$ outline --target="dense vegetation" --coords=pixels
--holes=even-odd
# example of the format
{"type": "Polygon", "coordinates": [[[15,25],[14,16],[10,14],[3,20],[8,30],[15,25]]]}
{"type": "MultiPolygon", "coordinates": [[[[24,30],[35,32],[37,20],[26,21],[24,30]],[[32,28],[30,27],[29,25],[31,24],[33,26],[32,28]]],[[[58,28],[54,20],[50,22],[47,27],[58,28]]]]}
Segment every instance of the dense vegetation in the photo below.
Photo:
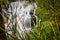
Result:
{"type": "Polygon", "coordinates": [[[38,5],[36,12],[38,13],[36,13],[38,16],[40,20],[41,18],[40,31],[40,39],[43,40],[60,40],[60,20],[59,22],[60,18],[60,1],[58,0],[36,0],[37,4],[37,7],[38,5]]]}
{"type": "MultiPolygon", "coordinates": [[[[60,0],[35,0],[37,4],[36,13],[36,14],[38,17],[38,22],[37,23],[38,27],[35,27],[36,25],[34,23],[34,27],[31,31],[27,33],[26,34],[26,38],[22,38],[19,36],[21,40],[60,40],[60,0]]],[[[18,40],[18,38],[12,35],[8,35],[10,34],[7,35],[11,37],[9,38],[12,40],[17,40],[14,38],[17,38],[18,40]]],[[[16,30],[15,30],[16,32],[18,31],[16,30]]],[[[20,34],[18,33],[17,33],[18,35],[20,34]]],[[[31,1],[33,0],[29,0],[31,1]]],[[[7,32],[6,31],[6,33],[7,33],[7,32]]]]}

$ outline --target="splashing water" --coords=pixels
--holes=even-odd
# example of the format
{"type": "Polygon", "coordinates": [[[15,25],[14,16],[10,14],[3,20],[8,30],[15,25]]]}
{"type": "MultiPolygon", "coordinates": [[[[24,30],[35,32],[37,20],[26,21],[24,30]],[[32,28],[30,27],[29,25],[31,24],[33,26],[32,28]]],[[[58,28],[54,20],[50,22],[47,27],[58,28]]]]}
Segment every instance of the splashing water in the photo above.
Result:
{"type": "MultiPolygon", "coordinates": [[[[31,26],[31,19],[32,18],[30,14],[31,11],[34,10],[33,13],[35,16],[37,20],[37,16],[35,15],[35,9],[37,6],[36,6],[36,3],[29,3],[28,1],[16,1],[16,2],[12,2],[9,4],[9,7],[8,10],[2,9],[3,10],[3,12],[8,13],[10,16],[9,17],[8,23],[12,29],[13,28],[13,24],[15,25],[15,22],[17,24],[17,29],[22,36],[25,30],[27,30],[28,31],[31,30],[31,28],[32,26],[31,26]],[[12,22],[11,22],[13,20],[13,24],[12,24],[12,22]],[[9,23],[10,23],[10,24],[9,23]]],[[[9,28],[7,28],[7,25],[5,24],[7,30],[9,30],[9,28]]],[[[8,33],[11,34],[12,34],[10,30],[8,33]]]]}

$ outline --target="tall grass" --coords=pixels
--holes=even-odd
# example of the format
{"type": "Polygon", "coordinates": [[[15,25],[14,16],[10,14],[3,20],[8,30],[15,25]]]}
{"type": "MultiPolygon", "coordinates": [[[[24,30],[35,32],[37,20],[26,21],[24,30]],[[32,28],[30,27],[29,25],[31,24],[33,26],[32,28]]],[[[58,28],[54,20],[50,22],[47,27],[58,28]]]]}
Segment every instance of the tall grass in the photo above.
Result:
{"type": "MultiPolygon", "coordinates": [[[[18,31],[17,32],[16,26],[14,26],[14,30],[15,34],[11,35],[7,33],[9,32],[5,31],[10,40],[60,40],[60,20],[59,22],[60,18],[60,10],[59,12],[60,8],[59,9],[60,5],[60,1],[58,0],[36,0],[37,5],[38,7],[36,9],[36,14],[38,17],[38,22],[37,23],[38,27],[36,27],[36,26],[33,22],[34,26],[33,25],[34,29],[33,27],[31,31],[30,29],[30,31],[25,33],[26,37],[25,35],[25,38],[22,38],[18,31]]],[[[1,29],[1,28],[0,27],[0,29],[1,29]]]]}

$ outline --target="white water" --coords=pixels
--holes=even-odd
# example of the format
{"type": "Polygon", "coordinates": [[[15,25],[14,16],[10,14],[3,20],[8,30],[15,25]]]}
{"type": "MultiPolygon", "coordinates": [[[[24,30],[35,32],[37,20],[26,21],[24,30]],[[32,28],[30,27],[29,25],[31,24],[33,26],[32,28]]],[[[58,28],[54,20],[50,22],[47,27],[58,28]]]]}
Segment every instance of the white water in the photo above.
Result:
{"type": "MultiPolygon", "coordinates": [[[[13,24],[17,23],[17,29],[21,35],[23,35],[25,30],[29,31],[29,29],[30,31],[32,26],[31,25],[31,18],[30,11],[33,10],[34,10],[33,12],[36,18],[38,17],[35,15],[35,10],[36,6],[37,8],[36,3],[28,3],[28,1],[21,1],[23,2],[19,1],[15,1],[17,2],[11,2],[9,8],[8,7],[8,12],[4,9],[2,9],[2,10],[10,15],[8,22],[8,24],[13,28],[12,24],[10,20],[15,20],[13,22],[13,24]],[[13,17],[16,15],[16,18],[13,17]],[[12,15],[11,13],[12,11],[12,15]],[[12,18],[13,18],[14,19],[12,19],[12,18]],[[11,24],[9,24],[9,23],[10,23],[11,24]]],[[[7,32],[11,34],[12,34],[11,31],[7,32]]],[[[10,29],[6,27],[6,29],[9,30],[10,30],[10,29]]],[[[4,25],[6,26],[6,24],[4,25]]]]}

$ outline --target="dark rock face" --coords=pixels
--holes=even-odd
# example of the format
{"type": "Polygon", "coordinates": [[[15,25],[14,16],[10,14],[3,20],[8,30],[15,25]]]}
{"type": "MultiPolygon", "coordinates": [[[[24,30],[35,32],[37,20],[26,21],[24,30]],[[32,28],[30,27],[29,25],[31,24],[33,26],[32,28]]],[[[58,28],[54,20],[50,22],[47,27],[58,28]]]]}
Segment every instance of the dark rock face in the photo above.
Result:
{"type": "Polygon", "coordinates": [[[7,40],[5,32],[2,30],[1,29],[4,29],[5,30],[3,19],[2,15],[0,14],[0,40],[7,40]]]}
{"type": "Polygon", "coordinates": [[[34,13],[34,10],[32,10],[31,12],[30,10],[31,20],[31,26],[35,26],[33,25],[36,24],[36,17],[34,13]]]}
{"type": "Polygon", "coordinates": [[[14,2],[18,0],[16,0],[7,0],[10,2],[14,2]]]}
{"type": "Polygon", "coordinates": [[[1,3],[0,5],[0,12],[2,12],[1,3]]]}

